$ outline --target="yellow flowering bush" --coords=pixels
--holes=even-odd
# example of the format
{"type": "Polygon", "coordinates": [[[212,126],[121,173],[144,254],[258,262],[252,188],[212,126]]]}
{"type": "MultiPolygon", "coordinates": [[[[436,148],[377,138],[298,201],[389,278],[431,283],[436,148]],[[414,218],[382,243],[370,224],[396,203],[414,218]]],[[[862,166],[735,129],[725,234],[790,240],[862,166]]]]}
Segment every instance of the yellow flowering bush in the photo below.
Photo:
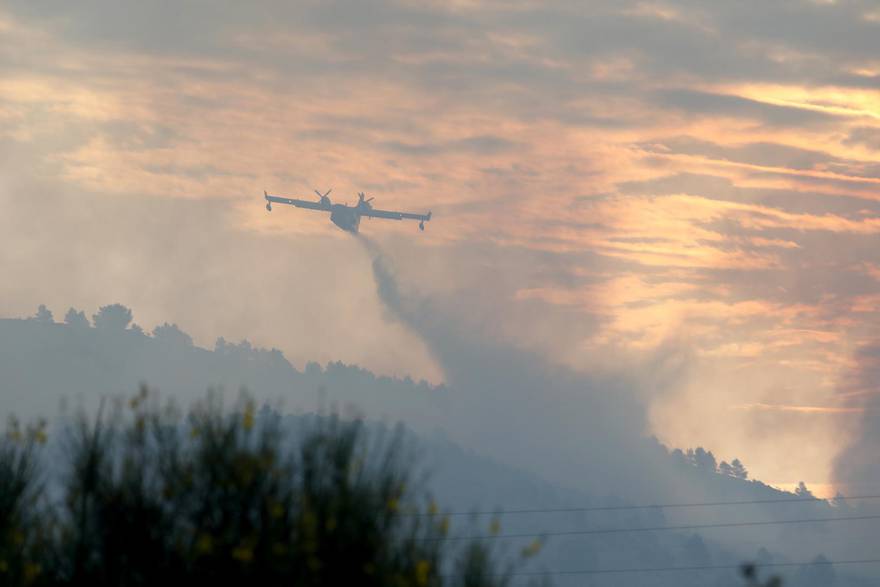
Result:
{"type": "Polygon", "coordinates": [[[448,540],[449,518],[410,483],[411,462],[404,458],[402,434],[369,437],[361,421],[346,421],[335,415],[316,416],[297,430],[282,429],[281,417],[245,398],[233,410],[225,410],[216,396],[210,396],[187,413],[161,406],[144,388],[132,399],[67,425],[60,437],[64,464],[53,492],[42,492],[39,452],[49,438],[45,421],[29,428],[12,419],[0,447],[0,586],[99,587],[173,585],[343,585],[419,587],[506,585],[512,577],[497,570],[492,553],[483,545],[448,540]]]}

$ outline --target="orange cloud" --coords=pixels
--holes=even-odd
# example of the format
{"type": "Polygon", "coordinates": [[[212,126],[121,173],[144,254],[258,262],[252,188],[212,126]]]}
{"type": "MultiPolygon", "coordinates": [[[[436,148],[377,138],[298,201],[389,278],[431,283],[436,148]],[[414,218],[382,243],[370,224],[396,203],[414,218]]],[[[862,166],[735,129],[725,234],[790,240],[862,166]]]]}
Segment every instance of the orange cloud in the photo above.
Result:
{"type": "Polygon", "coordinates": [[[731,406],[730,409],[736,410],[753,411],[772,411],[785,412],[808,415],[843,415],[862,414],[865,410],[861,408],[831,407],[819,406],[782,405],[761,403],[751,403],[731,406]]]}

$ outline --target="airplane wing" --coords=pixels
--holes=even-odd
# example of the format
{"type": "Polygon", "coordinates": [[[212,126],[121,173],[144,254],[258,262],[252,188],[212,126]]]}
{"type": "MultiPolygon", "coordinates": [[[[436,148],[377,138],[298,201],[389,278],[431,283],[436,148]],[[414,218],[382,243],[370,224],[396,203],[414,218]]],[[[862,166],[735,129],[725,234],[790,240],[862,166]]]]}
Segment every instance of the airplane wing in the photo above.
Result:
{"type": "Polygon", "coordinates": [[[370,209],[362,212],[362,216],[397,220],[408,219],[418,220],[422,222],[431,220],[431,213],[426,214],[424,215],[405,212],[389,211],[374,209],[370,209]]]}
{"type": "Polygon", "coordinates": [[[330,211],[331,207],[321,202],[287,198],[265,194],[265,198],[268,202],[275,203],[292,205],[297,207],[317,210],[330,211]]]}

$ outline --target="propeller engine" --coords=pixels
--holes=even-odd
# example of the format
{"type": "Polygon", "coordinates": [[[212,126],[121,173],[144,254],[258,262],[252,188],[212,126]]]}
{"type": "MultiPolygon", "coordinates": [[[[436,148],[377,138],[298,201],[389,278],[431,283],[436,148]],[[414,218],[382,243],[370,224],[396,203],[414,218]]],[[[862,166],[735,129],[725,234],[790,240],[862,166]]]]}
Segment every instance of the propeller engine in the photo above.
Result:
{"type": "Polygon", "coordinates": [[[329,206],[331,205],[331,201],[328,196],[332,192],[332,188],[326,191],[326,193],[322,194],[316,189],[314,190],[320,199],[320,202],[324,205],[329,206]]]}
{"type": "Polygon", "coordinates": [[[369,205],[369,203],[375,198],[371,197],[368,199],[366,199],[365,195],[362,191],[358,193],[359,199],[359,205],[369,205]]]}

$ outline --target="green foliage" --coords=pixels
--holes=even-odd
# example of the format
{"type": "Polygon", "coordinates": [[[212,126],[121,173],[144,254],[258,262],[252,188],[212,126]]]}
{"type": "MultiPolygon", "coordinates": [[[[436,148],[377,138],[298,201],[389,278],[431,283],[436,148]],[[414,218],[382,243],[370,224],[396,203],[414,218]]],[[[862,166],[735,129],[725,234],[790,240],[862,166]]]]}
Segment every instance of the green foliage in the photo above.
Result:
{"type": "Polygon", "coordinates": [[[45,425],[41,424],[23,430],[17,420],[11,419],[5,436],[0,442],[0,584],[26,584],[35,582],[41,570],[39,553],[45,549],[48,539],[49,526],[39,505],[42,492],[36,456],[37,449],[46,440],[45,425]]]}
{"type": "Polygon", "coordinates": [[[15,425],[0,452],[0,561],[0,585],[125,586],[173,584],[346,585],[421,587],[451,585],[475,587],[508,585],[511,570],[499,571],[498,556],[483,544],[445,541],[449,522],[423,494],[412,488],[411,463],[405,458],[401,434],[369,439],[361,423],[332,416],[316,417],[294,438],[268,409],[257,416],[253,402],[243,400],[234,411],[224,411],[219,402],[209,399],[184,416],[172,408],[161,408],[144,391],[130,401],[92,419],[82,418],[65,434],[63,458],[66,466],[57,498],[51,499],[39,490],[36,450],[45,437],[42,426],[22,434],[15,425]]]}

